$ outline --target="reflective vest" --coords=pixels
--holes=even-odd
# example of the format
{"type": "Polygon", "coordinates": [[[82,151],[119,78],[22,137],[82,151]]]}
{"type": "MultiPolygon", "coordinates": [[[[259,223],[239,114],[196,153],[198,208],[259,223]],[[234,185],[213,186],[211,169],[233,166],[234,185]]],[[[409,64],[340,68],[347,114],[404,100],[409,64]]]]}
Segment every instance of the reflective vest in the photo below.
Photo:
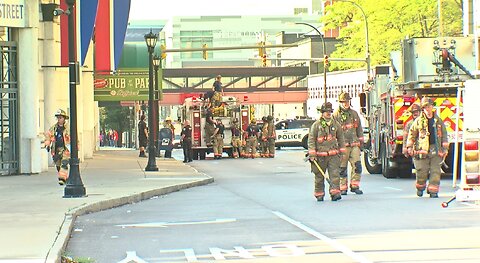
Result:
{"type": "Polygon", "coordinates": [[[360,142],[363,142],[364,139],[363,134],[363,130],[358,113],[354,110],[350,108],[346,109],[338,108],[333,114],[333,118],[338,122],[339,122],[343,130],[345,141],[345,146],[360,146],[360,142]]]}
{"type": "Polygon", "coordinates": [[[323,117],[313,123],[310,129],[308,140],[308,151],[309,157],[322,156],[332,156],[346,151],[345,147],[343,131],[339,123],[332,118],[330,122],[326,120],[323,117]]]}

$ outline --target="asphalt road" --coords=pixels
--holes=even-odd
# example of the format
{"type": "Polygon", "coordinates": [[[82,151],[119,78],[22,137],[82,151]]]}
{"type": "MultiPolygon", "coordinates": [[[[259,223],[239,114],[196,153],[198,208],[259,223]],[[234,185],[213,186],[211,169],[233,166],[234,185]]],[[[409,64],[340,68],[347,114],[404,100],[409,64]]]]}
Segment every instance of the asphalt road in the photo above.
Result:
{"type": "MultiPolygon", "coordinates": [[[[198,170],[214,177],[216,182],[206,186],[189,189],[146,201],[79,217],[65,254],[83,258],[91,258],[97,262],[327,262],[480,262],[480,206],[453,202],[448,209],[441,208],[441,202],[446,201],[453,193],[450,180],[443,180],[439,199],[422,198],[416,197],[413,179],[386,179],[379,175],[364,174],[362,180],[363,196],[350,193],[338,202],[331,202],[328,197],[325,202],[316,202],[313,196],[313,177],[307,164],[303,162],[303,149],[279,150],[275,159],[228,159],[195,161],[190,164],[198,170]]],[[[180,159],[182,154],[178,151],[174,155],[180,159]]]]}

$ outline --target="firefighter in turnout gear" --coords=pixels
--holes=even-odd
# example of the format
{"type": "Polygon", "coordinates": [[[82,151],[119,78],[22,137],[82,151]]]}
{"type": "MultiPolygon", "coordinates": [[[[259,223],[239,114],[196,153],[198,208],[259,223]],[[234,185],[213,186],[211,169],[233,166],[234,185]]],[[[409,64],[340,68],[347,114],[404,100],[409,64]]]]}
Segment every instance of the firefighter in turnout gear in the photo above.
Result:
{"type": "Polygon", "coordinates": [[[224,142],[223,140],[225,127],[222,122],[221,119],[217,119],[217,120],[214,133],[212,137],[213,137],[213,143],[214,159],[221,159],[221,158],[223,151],[224,142]]]}
{"type": "Polygon", "coordinates": [[[258,142],[258,138],[260,130],[256,124],[256,120],[252,119],[250,124],[249,125],[246,129],[246,143],[245,158],[247,158],[251,157],[252,159],[255,158],[257,149],[258,142]]]}
{"type": "Polygon", "coordinates": [[[434,103],[432,99],[428,97],[424,97],[421,101],[421,105],[423,109],[423,113],[413,122],[409,130],[407,141],[407,151],[409,155],[414,157],[414,163],[416,170],[416,182],[417,196],[421,197],[426,188],[430,198],[438,198],[439,187],[440,183],[441,171],[440,167],[443,160],[448,153],[448,143],[446,127],[442,120],[433,112],[434,103]],[[428,188],[427,185],[427,178],[428,180],[428,188]]]}
{"type": "Polygon", "coordinates": [[[409,111],[412,115],[412,119],[405,124],[404,123],[403,136],[402,153],[406,156],[408,156],[407,146],[407,142],[408,134],[414,120],[418,118],[420,115],[422,110],[420,105],[417,103],[413,103],[409,111]]]}
{"type": "Polygon", "coordinates": [[[343,131],[339,123],[332,118],[333,107],[332,109],[332,103],[326,102],[319,109],[321,113],[321,117],[316,121],[311,126],[308,138],[308,156],[311,163],[311,170],[315,175],[315,186],[314,195],[318,201],[323,201],[325,194],[325,179],[330,183],[329,193],[333,202],[341,199],[340,188],[340,181],[339,170],[341,159],[341,154],[345,152],[343,131]],[[327,171],[329,176],[325,178],[327,171]]]}
{"type": "Polygon", "coordinates": [[[233,156],[234,158],[238,158],[239,156],[243,156],[242,150],[242,131],[240,127],[239,126],[238,120],[239,119],[235,118],[231,126],[231,131],[232,135],[231,144],[233,148],[233,156]]]}
{"type": "Polygon", "coordinates": [[[261,152],[260,156],[263,157],[267,157],[269,156],[268,149],[268,140],[267,136],[269,124],[267,121],[267,117],[265,115],[263,118],[262,116],[263,125],[261,131],[261,139],[260,144],[261,152]]]}
{"type": "Polygon", "coordinates": [[[215,123],[213,115],[213,110],[210,106],[210,108],[207,108],[205,116],[205,128],[204,126],[205,134],[205,142],[207,146],[208,147],[212,146],[212,137],[215,130],[215,123]]]}
{"type": "Polygon", "coordinates": [[[267,115],[267,121],[268,125],[267,132],[266,138],[267,136],[267,144],[269,156],[270,158],[274,158],[275,154],[275,138],[276,140],[275,126],[273,122],[273,116],[269,115],[268,117],[267,115]]]}
{"type": "Polygon", "coordinates": [[[58,182],[60,185],[64,185],[68,178],[68,166],[70,158],[70,140],[69,127],[66,122],[69,117],[64,110],[60,109],[54,114],[57,119],[57,123],[50,128],[45,134],[45,144],[47,151],[50,151],[58,173],[58,182]]]}
{"type": "Polygon", "coordinates": [[[348,178],[347,167],[349,162],[351,167],[350,191],[359,194],[363,194],[363,192],[360,188],[360,183],[362,170],[362,166],[360,158],[361,154],[361,150],[363,147],[363,130],[358,113],[350,107],[350,102],[351,98],[348,93],[342,92],[339,96],[340,107],[333,113],[333,118],[340,124],[344,134],[346,151],[342,158],[340,166],[340,189],[342,195],[346,195],[348,188],[348,178]]]}

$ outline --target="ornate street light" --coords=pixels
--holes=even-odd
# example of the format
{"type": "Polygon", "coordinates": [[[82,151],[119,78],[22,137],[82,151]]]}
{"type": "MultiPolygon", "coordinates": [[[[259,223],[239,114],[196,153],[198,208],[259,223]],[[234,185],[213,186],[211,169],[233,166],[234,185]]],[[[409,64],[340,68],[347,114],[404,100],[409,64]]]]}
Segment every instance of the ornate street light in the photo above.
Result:
{"type": "Polygon", "coordinates": [[[324,96],[325,104],[327,101],[327,76],[328,60],[328,56],[326,52],[326,46],[323,34],[314,26],[308,23],[302,22],[298,22],[294,24],[299,24],[308,26],[315,30],[317,32],[321,39],[322,43],[324,60],[323,74],[324,78],[324,96]]]}
{"type": "Polygon", "coordinates": [[[54,15],[64,14],[68,16],[68,38],[69,60],[69,92],[70,114],[71,155],[69,163],[69,175],[64,192],[64,198],[83,197],[87,194],[81,178],[79,169],[77,125],[77,107],[76,86],[78,83],[78,78],[77,74],[79,67],[77,60],[76,62],[75,37],[73,9],[76,0],[65,0],[68,7],[66,11],[57,9],[54,13],[54,15]]]}
{"type": "Polygon", "coordinates": [[[156,154],[154,138],[155,134],[155,128],[154,119],[155,115],[154,112],[154,108],[153,75],[153,63],[152,58],[155,46],[158,38],[158,34],[153,34],[151,30],[144,36],[146,44],[148,49],[149,57],[149,99],[148,103],[149,109],[149,113],[148,119],[150,132],[149,133],[148,161],[145,171],[158,171],[158,167],[156,165],[156,154]]]}
{"type": "MultiPolygon", "coordinates": [[[[155,95],[154,104],[154,108],[155,112],[154,116],[155,116],[154,122],[154,126],[155,130],[154,129],[155,146],[159,146],[158,136],[159,122],[159,91],[158,86],[159,88],[158,79],[158,72],[159,68],[161,65],[161,59],[158,55],[154,55],[153,58],[153,65],[155,73],[154,78],[155,95]]],[[[156,156],[160,156],[160,150],[156,151],[156,156]]]]}

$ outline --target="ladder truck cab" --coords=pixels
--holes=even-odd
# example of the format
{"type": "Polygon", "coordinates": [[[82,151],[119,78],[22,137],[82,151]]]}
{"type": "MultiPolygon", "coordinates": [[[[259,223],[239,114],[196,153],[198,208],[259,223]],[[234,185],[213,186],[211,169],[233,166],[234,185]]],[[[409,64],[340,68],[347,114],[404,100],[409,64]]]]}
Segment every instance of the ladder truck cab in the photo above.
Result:
{"type": "Polygon", "coordinates": [[[412,119],[411,108],[414,103],[419,103],[423,96],[431,97],[435,103],[435,112],[445,123],[450,144],[449,151],[442,168],[445,173],[451,173],[454,162],[454,142],[462,142],[463,126],[463,101],[457,94],[459,89],[464,87],[464,82],[473,77],[469,70],[475,69],[474,42],[473,37],[442,37],[440,38],[415,38],[402,40],[402,52],[392,52],[392,65],[376,67],[373,81],[365,92],[360,95],[361,110],[366,116],[368,124],[369,138],[365,146],[364,159],[366,167],[369,173],[374,174],[382,173],[384,177],[389,178],[403,177],[407,178],[412,176],[412,158],[405,156],[402,152],[404,137],[404,128],[412,119]]]}
{"type": "MultiPolygon", "coordinates": [[[[207,147],[205,125],[206,122],[205,117],[207,109],[205,102],[199,98],[193,97],[188,97],[184,102],[180,109],[180,113],[179,115],[182,120],[189,120],[192,130],[192,145],[193,159],[205,159],[207,154],[213,152],[213,148],[209,144],[207,147]]],[[[212,109],[214,120],[221,119],[224,126],[225,126],[224,137],[224,144],[223,151],[227,153],[229,157],[233,157],[233,149],[231,143],[232,134],[230,129],[234,119],[238,119],[241,130],[245,130],[248,125],[250,120],[250,112],[248,106],[239,104],[236,97],[228,96],[223,96],[221,106],[212,109]]]]}

